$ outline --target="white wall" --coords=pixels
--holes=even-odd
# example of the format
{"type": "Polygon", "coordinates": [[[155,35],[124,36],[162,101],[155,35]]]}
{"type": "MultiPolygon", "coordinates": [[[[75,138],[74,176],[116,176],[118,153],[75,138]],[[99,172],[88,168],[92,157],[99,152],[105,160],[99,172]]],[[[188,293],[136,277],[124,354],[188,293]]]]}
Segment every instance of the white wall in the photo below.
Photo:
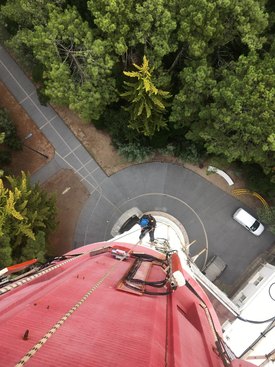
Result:
{"type": "MultiPolygon", "coordinates": [[[[269,264],[265,264],[260,270],[251,277],[243,289],[236,294],[232,300],[239,307],[239,311],[242,318],[252,320],[265,320],[275,316],[275,301],[271,298],[275,298],[275,267],[269,264]]],[[[224,338],[226,342],[236,355],[239,356],[251,345],[270,324],[270,322],[259,324],[247,323],[237,319],[232,322],[233,323],[227,322],[223,325],[224,333],[224,338]]],[[[254,350],[248,353],[250,355],[264,355],[270,353],[275,347],[275,327],[261,341],[258,345],[253,348],[254,350]]],[[[258,366],[264,361],[262,360],[249,360],[258,366]]],[[[267,366],[272,364],[273,367],[275,366],[271,361],[267,366]]]]}

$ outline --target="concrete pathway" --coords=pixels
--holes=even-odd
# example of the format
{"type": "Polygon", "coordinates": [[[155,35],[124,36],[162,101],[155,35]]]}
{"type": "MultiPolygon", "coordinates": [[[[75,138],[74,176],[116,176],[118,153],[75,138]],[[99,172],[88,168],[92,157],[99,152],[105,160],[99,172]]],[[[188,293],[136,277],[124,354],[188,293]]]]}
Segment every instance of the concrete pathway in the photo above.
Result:
{"type": "MultiPolygon", "coordinates": [[[[220,280],[231,285],[241,276],[255,258],[273,245],[275,237],[266,230],[259,238],[251,234],[232,219],[232,215],[237,208],[244,205],[235,198],[227,194],[198,175],[186,169],[175,165],[163,163],[153,163],[136,165],[121,171],[109,178],[105,174],[62,120],[51,107],[44,107],[39,103],[34,86],[3,48],[0,48],[0,77],[15,97],[55,148],[55,158],[31,177],[33,180],[42,182],[62,168],[70,168],[77,174],[90,193],[90,197],[83,209],[79,219],[75,235],[75,241],[78,246],[111,238],[111,229],[118,218],[124,211],[135,206],[144,212],[156,210],[166,212],[177,218],[186,228],[190,241],[197,240],[191,248],[191,253],[195,254],[205,247],[209,247],[209,259],[215,254],[219,256],[229,265],[220,280]]],[[[202,256],[198,264],[205,262],[202,256]]]]}

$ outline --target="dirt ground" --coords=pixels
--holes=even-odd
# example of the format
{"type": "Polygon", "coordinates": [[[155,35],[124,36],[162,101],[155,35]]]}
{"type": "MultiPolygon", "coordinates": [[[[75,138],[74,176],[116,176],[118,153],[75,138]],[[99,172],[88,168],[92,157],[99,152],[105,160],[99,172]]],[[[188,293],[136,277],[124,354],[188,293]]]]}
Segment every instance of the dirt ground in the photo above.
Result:
{"type": "Polygon", "coordinates": [[[6,171],[11,171],[12,174],[17,175],[22,171],[28,172],[32,174],[43,166],[53,158],[54,154],[54,148],[36,126],[25,111],[6,88],[4,84],[0,82],[0,107],[4,107],[7,111],[12,120],[16,124],[17,133],[23,144],[22,151],[14,152],[12,154],[12,161],[6,171]],[[26,139],[29,135],[30,137],[26,139]]]}
{"type": "MultiPolygon", "coordinates": [[[[81,209],[88,197],[88,192],[71,170],[61,170],[43,185],[46,191],[55,193],[57,198],[58,218],[59,225],[55,232],[50,236],[50,254],[56,256],[70,250],[73,246],[73,241],[75,228],[81,209]]],[[[12,162],[6,172],[18,175],[22,170],[31,174],[38,170],[51,160],[54,156],[54,148],[29,117],[23,109],[16,101],[4,85],[0,82],[0,107],[5,107],[8,111],[17,128],[18,134],[24,144],[22,151],[13,153],[12,162]]],[[[132,164],[120,157],[112,145],[111,140],[107,133],[96,129],[92,124],[86,124],[75,114],[66,108],[57,106],[53,106],[57,112],[102,168],[109,176],[132,164]]],[[[224,180],[216,174],[207,175],[206,170],[207,166],[200,168],[197,166],[186,164],[184,166],[198,174],[223,190],[231,194],[231,189],[224,180]]],[[[238,198],[252,208],[256,208],[261,205],[259,201],[252,197],[248,196],[242,196],[238,198]]],[[[180,164],[175,157],[159,156],[152,157],[151,161],[157,161],[180,164]]],[[[244,184],[232,171],[226,171],[235,183],[233,188],[245,188],[244,184]]]]}
{"type": "Polygon", "coordinates": [[[47,192],[55,194],[58,211],[57,217],[58,225],[54,233],[50,236],[48,250],[49,255],[58,256],[70,251],[73,247],[73,240],[77,222],[80,212],[89,196],[89,192],[80,181],[72,170],[61,170],[47,181],[43,186],[47,192]]]}
{"type": "Polygon", "coordinates": [[[111,142],[110,136],[106,133],[102,131],[95,128],[92,124],[84,123],[82,119],[78,118],[80,117],[74,113],[67,108],[54,105],[53,107],[60,116],[70,128],[75,135],[82,143],[105,172],[109,176],[119,171],[124,168],[129,167],[131,164],[121,157],[114,148],[111,142]]]}

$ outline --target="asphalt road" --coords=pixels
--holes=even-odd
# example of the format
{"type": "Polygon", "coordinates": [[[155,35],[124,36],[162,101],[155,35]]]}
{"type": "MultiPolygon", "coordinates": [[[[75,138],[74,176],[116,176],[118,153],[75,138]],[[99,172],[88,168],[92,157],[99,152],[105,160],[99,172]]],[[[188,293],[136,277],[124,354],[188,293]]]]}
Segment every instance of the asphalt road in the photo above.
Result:
{"type": "MultiPolygon", "coordinates": [[[[243,207],[253,214],[250,208],[246,208],[243,203],[218,188],[200,176],[179,166],[165,163],[147,163],[133,166],[103,180],[100,185],[100,189],[94,191],[84,207],[79,220],[76,232],[76,241],[79,245],[86,244],[111,238],[111,229],[120,215],[132,207],[137,207],[142,211],[161,211],[171,214],[183,224],[188,234],[190,242],[196,240],[195,244],[191,247],[191,254],[195,254],[205,247],[209,248],[209,258],[216,254],[226,262],[227,268],[221,277],[222,282],[233,284],[257,256],[266,250],[270,248],[275,239],[272,234],[266,231],[259,237],[254,236],[232,219],[233,214],[237,208],[243,207]]],[[[197,264],[199,265],[205,260],[203,254],[197,264]]]]}

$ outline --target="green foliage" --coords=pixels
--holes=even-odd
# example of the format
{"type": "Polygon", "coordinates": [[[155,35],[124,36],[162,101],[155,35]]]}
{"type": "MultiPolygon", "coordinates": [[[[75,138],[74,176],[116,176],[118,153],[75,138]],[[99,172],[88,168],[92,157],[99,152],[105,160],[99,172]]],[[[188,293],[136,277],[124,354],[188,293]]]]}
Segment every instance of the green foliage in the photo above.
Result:
{"type": "Polygon", "coordinates": [[[5,5],[1,5],[1,15],[5,22],[12,24],[17,25],[17,28],[25,28],[32,29],[34,25],[41,24],[45,23],[48,17],[48,11],[47,4],[51,3],[54,4],[61,4],[66,1],[60,0],[13,0],[9,0],[11,1],[6,1],[5,5]]]}
{"type": "Polygon", "coordinates": [[[196,146],[197,145],[191,144],[185,148],[182,149],[178,155],[179,158],[184,162],[194,164],[199,164],[201,157],[196,146]]]}
{"type": "Polygon", "coordinates": [[[144,161],[145,160],[149,159],[152,154],[153,153],[152,148],[143,146],[141,144],[137,143],[130,143],[128,144],[121,144],[118,146],[118,150],[119,154],[123,156],[125,158],[130,162],[135,162],[139,163],[144,161]]]}
{"type": "Polygon", "coordinates": [[[183,140],[181,144],[177,144],[177,145],[171,143],[169,144],[164,148],[159,150],[160,153],[163,154],[178,157],[181,161],[185,163],[198,164],[204,159],[204,153],[201,152],[196,145],[185,140],[183,140]]]}
{"type": "Polygon", "coordinates": [[[221,154],[225,155],[229,162],[239,160],[243,162],[254,162],[262,166],[266,173],[270,173],[274,165],[275,157],[275,151],[273,150],[272,137],[275,127],[275,97],[274,93],[275,77],[275,65],[274,60],[267,55],[262,59],[256,54],[251,54],[246,57],[242,56],[236,63],[232,63],[231,69],[223,69],[222,80],[211,90],[211,96],[214,102],[209,103],[199,114],[200,122],[193,125],[187,137],[195,141],[199,139],[203,139],[208,152],[219,155],[221,154]]]}
{"type": "Polygon", "coordinates": [[[0,144],[2,144],[4,142],[5,138],[5,134],[6,133],[2,132],[0,134],[0,144]]]}
{"type": "Polygon", "coordinates": [[[211,95],[212,88],[214,88],[216,84],[213,68],[207,65],[206,59],[198,63],[193,63],[193,65],[185,68],[179,75],[181,82],[181,88],[178,94],[174,98],[172,109],[170,116],[170,121],[173,122],[176,128],[189,127],[193,124],[195,125],[199,120],[199,115],[201,111],[203,111],[211,95]]]}
{"type": "Polygon", "coordinates": [[[8,150],[1,150],[0,159],[0,163],[2,166],[6,166],[10,164],[11,162],[11,152],[8,150]]]}
{"type": "Polygon", "coordinates": [[[46,92],[44,90],[42,87],[38,87],[40,88],[36,88],[38,89],[36,90],[39,101],[43,106],[47,106],[50,101],[50,97],[44,93],[46,92]]]}
{"type": "Polygon", "coordinates": [[[11,39],[10,45],[33,72],[33,77],[39,84],[38,94],[43,105],[50,101],[71,107],[88,121],[92,120],[110,133],[115,144],[138,143],[142,146],[151,146],[158,149],[170,144],[174,147],[177,155],[196,160],[196,149],[200,157],[203,145],[210,155],[224,158],[229,162],[239,161],[259,165],[271,181],[275,182],[274,92],[274,58],[275,52],[274,29],[274,6],[272,1],[242,0],[173,0],[169,1],[159,0],[90,0],[86,1],[68,0],[5,0],[0,12],[0,28],[9,30],[11,39]],[[121,71],[130,69],[134,63],[135,69],[125,73],[129,78],[123,96],[127,101],[127,105],[120,100],[118,91],[123,83],[121,71]],[[171,105],[165,105],[168,87],[174,95],[171,105]],[[146,60],[142,65],[143,54],[147,56],[154,68],[154,73],[146,60]],[[186,138],[196,146],[186,144],[186,138]],[[165,128],[169,120],[169,130],[165,128]]]}
{"type": "Polygon", "coordinates": [[[264,223],[268,225],[268,229],[274,234],[275,234],[275,207],[271,207],[267,208],[264,207],[260,209],[257,212],[259,219],[264,223]]]}
{"type": "Polygon", "coordinates": [[[32,79],[35,83],[39,83],[43,81],[43,74],[45,70],[42,64],[38,63],[37,63],[33,66],[32,71],[32,79]]]}
{"type": "Polygon", "coordinates": [[[110,39],[117,54],[122,55],[127,51],[127,42],[130,36],[131,23],[134,21],[134,0],[124,1],[120,1],[116,0],[112,1],[104,0],[100,1],[92,0],[86,2],[91,13],[94,18],[94,22],[100,31],[101,35],[105,38],[110,38],[110,39]]]}
{"type": "Polygon", "coordinates": [[[188,0],[180,1],[173,2],[179,7],[176,15],[179,25],[177,35],[178,41],[188,44],[188,54],[192,57],[197,58],[201,58],[214,52],[215,49],[221,47],[238,38],[252,50],[260,49],[265,39],[261,36],[268,24],[267,15],[264,11],[262,5],[256,0],[221,0],[217,1],[201,0],[188,0]]]}
{"type": "MultiPolygon", "coordinates": [[[[11,161],[11,151],[14,150],[20,150],[22,147],[21,142],[17,135],[15,126],[12,122],[7,113],[5,109],[0,108],[0,160],[0,164],[3,166],[7,166],[11,161]]],[[[1,172],[3,173],[2,169],[1,172]]]]}
{"type": "Polygon", "coordinates": [[[217,168],[222,169],[220,170],[225,170],[229,169],[232,164],[228,162],[228,160],[223,156],[219,156],[211,155],[208,160],[208,164],[217,168]]]}
{"type": "Polygon", "coordinates": [[[174,156],[177,148],[176,147],[176,146],[172,144],[169,144],[167,145],[163,148],[159,149],[158,151],[160,154],[174,156]]]}
{"type": "Polygon", "coordinates": [[[162,128],[166,128],[166,123],[163,117],[167,104],[165,100],[171,97],[169,92],[159,89],[155,86],[152,80],[152,74],[153,68],[149,68],[149,63],[145,55],[143,58],[143,64],[140,66],[133,64],[137,71],[128,72],[124,71],[125,75],[131,78],[137,78],[137,82],[124,82],[126,91],[120,95],[130,102],[130,104],[126,109],[130,114],[130,118],[129,127],[142,133],[146,136],[151,136],[162,128]]]}
{"type": "Polygon", "coordinates": [[[159,66],[163,56],[176,50],[175,38],[172,33],[176,28],[177,24],[172,13],[164,0],[145,0],[141,2],[137,2],[133,0],[112,0],[114,1],[103,0],[99,1],[95,0],[88,0],[88,6],[94,19],[94,23],[98,28],[102,37],[109,39],[116,54],[122,56],[125,66],[138,62],[140,58],[140,54],[147,54],[154,65],[159,66]]]}
{"type": "Polygon", "coordinates": [[[259,165],[253,164],[240,164],[240,169],[245,180],[247,188],[253,191],[257,192],[270,200],[273,200],[274,204],[275,204],[274,200],[275,196],[275,187],[274,182],[271,181],[271,176],[269,175],[265,175],[262,169],[259,165]]]}
{"type": "Polygon", "coordinates": [[[23,147],[22,146],[21,142],[17,135],[15,126],[12,122],[8,115],[8,114],[5,109],[0,108],[0,130],[1,138],[0,144],[3,143],[9,148],[13,150],[19,150],[23,147]]]}
{"type": "Polygon", "coordinates": [[[11,264],[11,258],[13,262],[20,262],[30,258],[37,257],[42,260],[45,253],[45,241],[49,233],[53,231],[56,225],[56,210],[55,201],[53,197],[48,196],[37,184],[33,187],[31,187],[29,179],[23,172],[20,178],[9,176],[5,177],[8,183],[5,187],[4,182],[2,178],[0,181],[0,242],[2,246],[3,258],[0,258],[0,266],[5,266],[11,264]]]}
{"type": "Polygon", "coordinates": [[[142,136],[138,135],[137,132],[129,128],[128,125],[130,118],[129,112],[119,107],[111,106],[111,108],[106,109],[102,115],[99,120],[95,121],[94,126],[100,129],[107,130],[111,136],[113,144],[117,146],[121,144],[128,144],[129,142],[133,142],[137,141],[142,140],[142,136]]]}
{"type": "Polygon", "coordinates": [[[48,17],[48,22],[44,24],[35,25],[33,30],[24,29],[20,30],[14,38],[11,44],[18,49],[22,44],[31,49],[37,61],[42,65],[45,70],[43,74],[45,88],[44,94],[50,97],[52,101],[58,104],[65,104],[80,114],[85,120],[98,119],[106,106],[117,99],[117,95],[115,85],[115,81],[111,75],[112,68],[114,64],[114,57],[108,53],[109,47],[109,41],[96,38],[86,22],[83,22],[75,8],[61,9],[51,4],[47,4],[48,17]]]}
{"type": "Polygon", "coordinates": [[[7,236],[3,237],[0,237],[0,268],[2,268],[13,264],[12,253],[12,249],[10,245],[10,238],[7,236]]]}
{"type": "Polygon", "coordinates": [[[38,259],[39,262],[45,262],[46,245],[45,232],[44,232],[40,230],[37,233],[34,240],[30,238],[27,239],[26,244],[22,250],[21,259],[22,262],[34,258],[38,259]]]}

